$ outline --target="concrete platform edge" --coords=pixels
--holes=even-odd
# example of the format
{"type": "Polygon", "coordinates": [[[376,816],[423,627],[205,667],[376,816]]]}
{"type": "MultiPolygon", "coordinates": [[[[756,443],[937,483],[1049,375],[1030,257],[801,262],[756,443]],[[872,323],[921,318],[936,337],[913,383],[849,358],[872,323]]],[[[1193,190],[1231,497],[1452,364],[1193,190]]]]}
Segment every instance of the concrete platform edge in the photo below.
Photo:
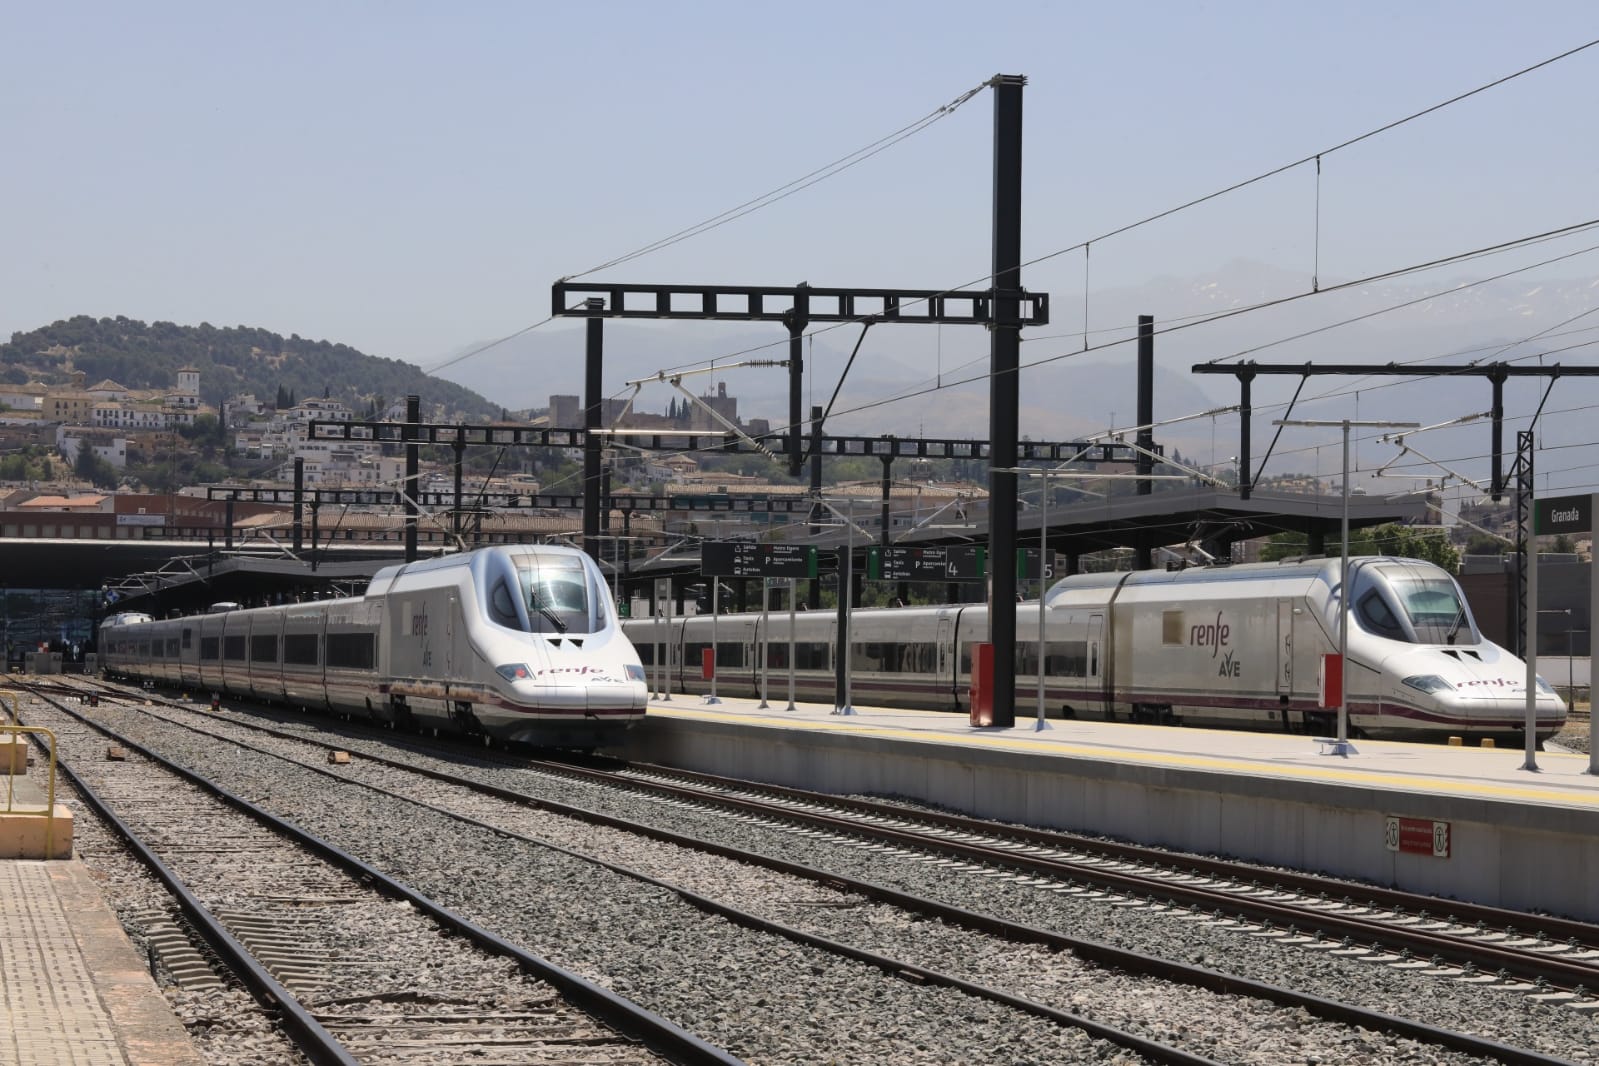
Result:
{"type": "Polygon", "coordinates": [[[752,778],[824,792],[897,796],[998,820],[1102,834],[1158,846],[1232,856],[1500,906],[1543,910],[1599,922],[1599,897],[1590,888],[1599,878],[1599,810],[1407,789],[1403,774],[1377,775],[1385,784],[1305,779],[1118,760],[1115,753],[1028,752],[923,739],[915,734],[869,735],[810,727],[798,720],[791,726],[656,715],[631,735],[626,755],[633,759],[752,778]],[[1444,858],[1389,850],[1383,835],[1388,815],[1450,822],[1450,855],[1444,858]]]}

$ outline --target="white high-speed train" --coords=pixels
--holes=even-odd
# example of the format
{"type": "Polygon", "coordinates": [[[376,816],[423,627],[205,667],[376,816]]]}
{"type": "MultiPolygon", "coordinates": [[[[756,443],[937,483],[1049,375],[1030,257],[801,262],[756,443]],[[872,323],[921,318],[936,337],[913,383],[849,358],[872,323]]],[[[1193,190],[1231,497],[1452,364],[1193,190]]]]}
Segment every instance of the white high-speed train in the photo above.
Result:
{"type": "Polygon", "coordinates": [[[587,748],[614,745],[643,718],[647,694],[641,662],[621,629],[601,572],[583,551],[561,546],[511,545],[384,568],[375,575],[363,596],[276,607],[230,610],[161,621],[128,613],[106,620],[99,633],[100,662],[108,674],[372,718],[378,721],[476,734],[541,746],[587,748]]]}
{"type": "MultiPolygon", "coordinates": [[[[1318,668],[1322,655],[1338,651],[1340,559],[1315,559],[1197,569],[1076,575],[1057,582],[1044,598],[1046,707],[1066,716],[1328,733],[1335,729],[1335,713],[1318,706],[1318,668]]],[[[1364,557],[1350,560],[1349,708],[1352,733],[1375,738],[1416,739],[1448,736],[1522,738],[1525,719],[1525,663],[1482,637],[1456,581],[1438,566],[1406,558],[1364,557]]],[[[860,703],[960,711],[968,708],[972,645],[989,639],[987,608],[974,606],[856,610],[850,621],[852,691],[860,703]]],[[[769,635],[759,632],[759,614],[721,615],[715,624],[718,693],[756,695],[761,643],[765,638],[772,692],[787,691],[789,615],[772,612],[769,635]]],[[[650,670],[661,640],[675,691],[706,692],[699,665],[713,628],[708,614],[661,622],[647,617],[623,623],[650,670]]],[[[833,611],[795,615],[796,692],[807,699],[830,700],[835,690],[836,616],[833,611]]],[[[1031,708],[1038,675],[1038,602],[1018,604],[1015,674],[1018,704],[1031,708]]],[[[1554,735],[1565,722],[1566,706],[1540,677],[1535,705],[1538,740],[1554,735]]]]}

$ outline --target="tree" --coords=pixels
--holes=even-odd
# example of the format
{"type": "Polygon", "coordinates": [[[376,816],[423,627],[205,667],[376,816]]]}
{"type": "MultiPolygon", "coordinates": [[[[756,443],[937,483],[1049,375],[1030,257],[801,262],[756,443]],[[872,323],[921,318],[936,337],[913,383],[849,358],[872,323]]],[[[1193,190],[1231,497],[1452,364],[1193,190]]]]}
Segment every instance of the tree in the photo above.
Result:
{"type": "Polygon", "coordinates": [[[74,466],[74,473],[80,478],[100,488],[116,488],[118,481],[117,470],[106,460],[95,454],[92,448],[87,441],[80,441],[77,457],[74,466]]]}
{"type": "MultiPolygon", "coordinates": [[[[1428,527],[1414,527],[1392,523],[1366,529],[1351,530],[1349,552],[1351,556],[1370,555],[1386,555],[1420,559],[1434,563],[1450,573],[1458,572],[1460,565],[1460,552],[1449,543],[1444,530],[1428,527]]],[[[1307,541],[1302,533],[1280,533],[1269,538],[1260,555],[1261,561],[1272,561],[1304,554],[1307,550],[1307,541]]],[[[1329,556],[1339,547],[1336,541],[1330,541],[1327,546],[1329,556]]]]}
{"type": "Polygon", "coordinates": [[[1464,553],[1470,555],[1498,555],[1503,553],[1511,546],[1500,538],[1486,533],[1474,532],[1467,538],[1464,553]]]}

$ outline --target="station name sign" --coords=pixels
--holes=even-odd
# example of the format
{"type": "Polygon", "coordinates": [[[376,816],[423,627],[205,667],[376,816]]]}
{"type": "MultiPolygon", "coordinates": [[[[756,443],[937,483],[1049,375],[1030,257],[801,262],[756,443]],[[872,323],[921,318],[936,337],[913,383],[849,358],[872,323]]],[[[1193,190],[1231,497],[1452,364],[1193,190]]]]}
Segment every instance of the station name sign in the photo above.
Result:
{"type": "Polygon", "coordinates": [[[1539,498],[1534,501],[1534,531],[1536,535],[1553,535],[1593,531],[1593,494],[1582,494],[1555,498],[1539,498]]]}
{"type": "Polygon", "coordinates": [[[763,544],[747,542],[719,542],[707,541],[701,545],[701,572],[707,576],[787,578],[816,578],[818,573],[817,551],[814,546],[794,544],[763,544]]]}

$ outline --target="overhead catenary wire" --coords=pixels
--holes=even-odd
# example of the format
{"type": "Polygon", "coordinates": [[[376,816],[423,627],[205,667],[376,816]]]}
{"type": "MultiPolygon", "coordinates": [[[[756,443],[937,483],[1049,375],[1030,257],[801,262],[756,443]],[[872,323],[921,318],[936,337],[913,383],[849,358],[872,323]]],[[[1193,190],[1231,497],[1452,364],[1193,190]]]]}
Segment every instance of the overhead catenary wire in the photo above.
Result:
{"type": "MultiPolygon", "coordinates": [[[[1155,331],[1157,336],[1191,329],[1228,318],[1372,283],[1477,258],[1491,251],[1506,251],[1544,240],[1551,234],[1573,234],[1599,227],[1599,219],[1592,219],[1552,231],[1458,254],[1325,287],[1318,293],[1297,293],[1241,308],[1234,308],[1155,331]]],[[[1575,252],[1570,252],[1475,281],[1451,287],[1374,312],[1365,313],[1308,332],[1323,332],[1341,325],[1365,320],[1379,314],[1444,294],[1464,290],[1599,250],[1599,245],[1591,245],[1575,252]]],[[[898,394],[845,409],[834,417],[858,413],[934,392],[938,388],[927,388],[898,394]]],[[[1074,349],[1021,363],[1017,370],[1034,368],[1085,354],[1074,349]]],[[[946,380],[942,387],[949,388],[981,381],[992,376],[990,371],[951,381],[946,380]]],[[[1272,346],[1266,344],[1210,361],[1217,365],[1272,346]]],[[[1107,350],[1130,342],[1133,338],[1125,337],[1092,346],[1086,351],[1107,350]]],[[[1289,337],[1274,343],[1286,343],[1289,337]]]]}
{"type": "Polygon", "coordinates": [[[990,80],[971,88],[926,115],[863,147],[761,195],[632,251],[560,279],[564,281],[572,281],[633,260],[707,232],[769,206],[849,169],[912,136],[954,113],[962,105],[990,85],[990,80]]]}
{"type": "MultiPolygon", "coordinates": [[[[1131,231],[1275,176],[1315,160],[1319,177],[1322,158],[1405,125],[1599,45],[1599,39],[1594,39],[1296,160],[1079,242],[1021,263],[1024,268],[1081,248],[1085,254],[1084,352],[1089,351],[1086,302],[1088,285],[1086,261],[1090,244],[1131,231]]],[[[847,155],[771,191],[678,232],[561,280],[574,280],[674,244],[760,209],[855,165],[947,116],[991,84],[991,79],[969,89],[923,117],[847,155]]],[[[431,375],[471,358],[548,323],[547,319],[424,370],[431,375]]],[[[944,291],[954,291],[993,278],[987,274],[944,291]]],[[[813,332],[818,333],[850,323],[835,323],[813,332]]],[[[1317,262],[1319,271],[1319,183],[1318,179],[1318,239],[1317,262]]],[[[735,353],[741,355],[764,349],[765,345],[735,353]]],[[[1312,293],[1319,291],[1319,279],[1313,279],[1312,293]]]]}
{"type": "Polygon", "coordinates": [[[466,352],[445,360],[437,364],[422,368],[424,374],[432,376],[443,370],[481,354],[550,323],[556,317],[552,315],[540,321],[466,352]]]}
{"type": "MultiPolygon", "coordinates": [[[[1599,45],[1599,39],[1594,39],[1471,89],[1285,164],[1121,226],[1023,262],[1020,267],[1025,268],[1080,249],[1085,253],[1085,301],[1088,287],[1087,258],[1090,245],[1131,231],[1255,184],[1305,164],[1322,158],[1410,123],[1599,45]]],[[[992,284],[992,274],[984,274],[940,292],[949,293],[983,283],[992,284]]],[[[811,337],[872,317],[863,315],[855,319],[826,325],[808,333],[811,337]]],[[[1322,291],[1318,283],[1311,291],[1278,301],[1266,301],[1254,307],[1267,307],[1322,291]]],[[[770,344],[743,349],[732,355],[742,356],[787,342],[778,339],[770,344]]],[[[1084,353],[1094,350],[1087,342],[1087,307],[1085,302],[1084,353]]],[[[1363,281],[1383,280],[1385,276],[1377,275],[1363,281]]],[[[1244,309],[1235,309],[1233,313],[1243,313],[1244,309]]],[[[971,91],[980,91],[987,83],[971,91]]],[[[969,92],[960,102],[971,97],[969,92]]]]}
{"type": "Polygon", "coordinates": [[[1291,162],[1285,163],[1212,192],[1115,228],[1072,245],[1067,246],[1023,262],[1022,267],[1034,265],[1131,231],[1261,182],[1393,130],[1599,45],[1599,38],[1587,42],[1466,91],[1291,162]]]}
{"type": "MultiPolygon", "coordinates": [[[[1033,260],[1029,260],[1028,264],[1040,262],[1064,251],[1069,251],[1077,247],[1083,247],[1086,256],[1089,244],[1093,241],[1103,240],[1107,238],[1167,216],[1187,207],[1195,206],[1208,200],[1254,183],[1291,168],[1313,160],[1317,163],[1319,172],[1321,156],[1326,155],[1402,125],[1409,122],[1487,90],[1565,58],[1586,50],[1599,43],[1599,39],[1577,47],[1533,65],[1464,93],[1460,94],[1433,106],[1382,126],[1336,145],[1315,154],[1282,166],[1251,179],[1234,184],[1204,197],[1198,198],[1187,203],[1138,221],[1129,225],[1107,232],[1082,243],[1033,260]]],[[[1356,284],[1369,284],[1373,281],[1399,276],[1405,273],[1415,272],[1431,268],[1448,263],[1460,262],[1479,255],[1496,254],[1514,247],[1529,245],[1545,239],[1550,239],[1576,232],[1594,224],[1592,222],[1578,224],[1572,227],[1568,227],[1512,242],[1508,242],[1501,245],[1490,246],[1472,253],[1466,253],[1460,256],[1453,256],[1406,268],[1386,274],[1374,275],[1356,282],[1346,283],[1343,287],[1356,284]]],[[[1295,299],[1299,299],[1305,296],[1318,294],[1323,291],[1335,291],[1331,289],[1322,291],[1319,287],[1319,245],[1316,254],[1318,267],[1317,276],[1313,281],[1312,293],[1296,294],[1292,296],[1276,300],[1268,301],[1242,309],[1230,309],[1227,313],[1216,315],[1207,314],[1194,317],[1191,324],[1200,325],[1223,318],[1280,305],[1295,299]]],[[[933,389],[921,390],[910,393],[898,395],[847,409],[837,414],[845,415],[871,409],[891,403],[898,402],[931,392],[943,387],[951,387],[976,382],[989,375],[980,375],[959,381],[945,382],[941,372],[933,389]]],[[[1491,278],[1481,280],[1471,284],[1482,284],[1541,266],[1593,250],[1589,248],[1550,260],[1528,267],[1506,272],[1491,278]]],[[[1085,352],[1113,346],[1112,344],[1108,344],[1096,346],[1090,346],[1088,342],[1089,332],[1087,325],[1087,309],[1085,304],[1084,335],[1084,348],[1085,352]]],[[[1027,362],[1023,368],[1036,366],[1072,355],[1083,353],[1062,353],[1043,359],[1027,362]]],[[[1358,321],[1371,316],[1366,314],[1355,318],[1331,325],[1312,332],[1322,332],[1353,321],[1358,321]]],[[[828,329],[837,328],[841,325],[846,325],[851,323],[837,323],[822,329],[812,331],[808,334],[813,348],[815,335],[824,332],[828,329]]],[[[953,106],[958,106],[977,92],[984,86],[978,86],[954,102],[953,106]]],[[[767,347],[772,347],[785,342],[781,341],[775,341],[770,345],[764,345],[742,351],[734,354],[745,354],[763,349],[767,347]]],[[[1277,344],[1288,343],[1308,334],[1301,334],[1293,337],[1283,338],[1273,343],[1277,344]]],[[[1260,348],[1254,348],[1224,358],[1240,358],[1251,352],[1261,350],[1260,348]]],[[[443,365],[450,365],[478,353],[475,351],[456,358],[443,365]]],[[[907,130],[911,130],[916,124],[909,127],[905,127],[893,134],[889,135],[890,138],[907,130]]],[[[687,236],[692,235],[692,231],[680,231],[680,235],[673,235],[674,238],[681,235],[684,240],[687,236]]],[[[511,338],[507,337],[477,351],[481,351],[511,338]]],[[[648,250],[653,250],[655,244],[640,250],[640,254],[648,250]]],[[[1385,309],[1392,310],[1408,305],[1408,303],[1385,309]]],[[[758,203],[758,201],[749,201],[745,206],[758,203]]],[[[861,316],[862,322],[871,316],[861,316]]],[[[512,335],[516,336],[528,330],[524,330],[512,335]]],[[[1572,321],[1583,316],[1579,315],[1568,321],[1572,321]]],[[[1124,343],[1126,340],[1119,340],[1114,343],[1124,343]]],[[[1087,288],[1085,271],[1085,294],[1087,288]]],[[[1443,358],[1443,356],[1435,356],[1430,358],[1443,358]]],[[[1379,314],[1384,312],[1380,311],[1371,314],[1379,314]]],[[[1558,328],[1559,324],[1549,329],[1558,328]]],[[[973,364],[980,360],[972,360],[973,364]]],[[[527,329],[538,328],[534,326],[527,329]]],[[[1027,338],[1033,340],[1040,338],[1027,338]]],[[[847,160],[851,157],[843,157],[847,160]]],[[[1318,199],[1319,197],[1319,185],[1318,187],[1318,199]]],[[[819,171],[812,174],[822,173],[819,171]]],[[[727,358],[723,356],[717,358],[727,358]]],[[[730,217],[727,221],[731,221],[730,217]]],[[[1582,312],[1586,314],[1590,312],[1582,312]]],[[[1108,330],[1104,332],[1112,332],[1108,330]]]]}

